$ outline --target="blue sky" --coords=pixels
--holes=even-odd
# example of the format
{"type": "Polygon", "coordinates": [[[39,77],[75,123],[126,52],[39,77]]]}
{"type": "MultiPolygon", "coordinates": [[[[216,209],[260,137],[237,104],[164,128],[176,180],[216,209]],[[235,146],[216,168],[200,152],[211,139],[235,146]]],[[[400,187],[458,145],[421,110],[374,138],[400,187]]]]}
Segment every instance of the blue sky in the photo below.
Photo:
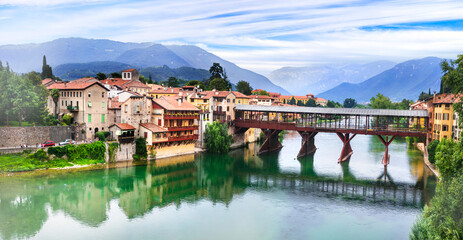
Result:
{"type": "Polygon", "coordinates": [[[410,59],[431,56],[454,58],[463,52],[463,1],[441,0],[376,1],[334,0],[236,1],[192,0],[159,1],[59,0],[0,0],[0,44],[38,43],[65,37],[101,38],[129,42],[154,42],[166,44],[194,44],[240,66],[266,75],[271,71],[286,66],[307,66],[316,64],[353,62],[362,63],[378,60],[389,60],[398,62],[410,59]]]}

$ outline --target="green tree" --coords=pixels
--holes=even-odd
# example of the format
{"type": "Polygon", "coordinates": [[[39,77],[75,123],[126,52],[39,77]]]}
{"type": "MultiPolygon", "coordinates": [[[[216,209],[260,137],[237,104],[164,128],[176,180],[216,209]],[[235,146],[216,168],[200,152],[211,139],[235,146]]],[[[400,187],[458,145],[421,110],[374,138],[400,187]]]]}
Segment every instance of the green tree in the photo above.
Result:
{"type": "Polygon", "coordinates": [[[54,115],[56,116],[58,115],[57,111],[58,107],[58,103],[60,95],[60,93],[58,89],[55,88],[50,91],[50,95],[55,105],[54,110],[54,115]]]}
{"type": "Polygon", "coordinates": [[[230,147],[233,142],[233,138],[228,132],[228,126],[225,124],[221,124],[217,121],[207,124],[206,129],[204,134],[204,138],[206,147],[209,152],[218,153],[227,153],[230,147]]]}
{"type": "Polygon", "coordinates": [[[224,71],[222,67],[219,63],[215,63],[215,61],[211,67],[210,66],[209,72],[211,75],[210,80],[212,80],[218,78],[223,78],[223,75],[224,71]]]}
{"type": "Polygon", "coordinates": [[[418,100],[420,101],[424,101],[432,97],[431,92],[430,88],[428,93],[422,92],[420,94],[418,100]]]}
{"type": "Polygon", "coordinates": [[[411,104],[413,104],[414,101],[412,100],[403,99],[402,101],[398,103],[394,103],[393,106],[394,109],[404,110],[408,110],[411,104]]]}
{"type": "Polygon", "coordinates": [[[54,78],[54,76],[52,72],[52,68],[47,64],[46,56],[44,54],[43,59],[42,71],[41,75],[42,79],[49,78],[54,78]]]}
{"type": "Polygon", "coordinates": [[[97,73],[95,78],[101,81],[101,80],[105,80],[106,78],[106,74],[105,74],[101,72],[97,73]]]}
{"type": "Polygon", "coordinates": [[[351,98],[347,98],[344,100],[343,107],[346,108],[352,108],[356,106],[357,104],[355,99],[351,98]]]}
{"type": "Polygon", "coordinates": [[[243,81],[239,81],[236,86],[236,89],[237,91],[246,95],[251,95],[253,89],[250,85],[249,82],[243,81]]]}
{"type": "Polygon", "coordinates": [[[260,91],[256,91],[252,94],[254,95],[269,96],[271,95],[266,91],[264,90],[258,90],[260,91]]]}
{"type": "Polygon", "coordinates": [[[327,107],[331,108],[335,108],[337,104],[333,101],[329,100],[328,99],[327,107]]]}
{"type": "Polygon", "coordinates": [[[196,80],[191,80],[189,81],[184,85],[189,86],[195,86],[199,88],[199,89],[206,90],[206,86],[205,85],[202,81],[196,80]]]}
{"type": "Polygon", "coordinates": [[[299,106],[304,106],[305,105],[303,101],[302,100],[298,100],[296,105],[299,106]]]}
{"type": "Polygon", "coordinates": [[[393,107],[393,105],[390,99],[380,93],[379,93],[375,96],[377,97],[372,97],[370,100],[370,108],[375,109],[392,109],[393,107]]]}
{"type": "Polygon", "coordinates": [[[174,77],[169,77],[167,81],[167,86],[170,87],[178,87],[180,86],[180,82],[179,79],[178,79],[174,77]]]}
{"type": "Polygon", "coordinates": [[[70,125],[72,122],[72,115],[70,114],[65,114],[63,117],[63,121],[66,125],[70,125]]]}
{"type": "MultiPolygon", "coordinates": [[[[441,68],[444,74],[441,78],[441,83],[448,87],[451,91],[451,92],[456,94],[463,93],[463,55],[459,54],[456,60],[449,60],[451,61],[444,60],[441,64],[441,68]]],[[[459,102],[453,104],[453,109],[459,116],[463,116],[463,107],[461,98],[459,102]]],[[[461,127],[463,121],[463,117],[459,117],[459,123],[461,127]]]]}
{"type": "Polygon", "coordinates": [[[110,74],[111,78],[122,78],[122,77],[121,73],[115,72],[114,72],[110,74]]]}
{"type": "Polygon", "coordinates": [[[216,89],[214,90],[222,91],[226,91],[230,89],[230,85],[222,78],[215,78],[209,82],[209,87],[207,87],[211,90],[216,89]]]}
{"type": "Polygon", "coordinates": [[[296,101],[294,97],[294,95],[288,102],[289,105],[296,105],[296,101]]]}
{"type": "Polygon", "coordinates": [[[148,155],[148,153],[146,143],[146,139],[141,137],[139,138],[137,138],[135,142],[135,155],[132,157],[136,160],[142,160],[147,159],[148,155]]]}
{"type": "Polygon", "coordinates": [[[316,107],[316,103],[314,99],[311,98],[309,99],[308,100],[305,104],[305,106],[310,107],[316,107]]]}

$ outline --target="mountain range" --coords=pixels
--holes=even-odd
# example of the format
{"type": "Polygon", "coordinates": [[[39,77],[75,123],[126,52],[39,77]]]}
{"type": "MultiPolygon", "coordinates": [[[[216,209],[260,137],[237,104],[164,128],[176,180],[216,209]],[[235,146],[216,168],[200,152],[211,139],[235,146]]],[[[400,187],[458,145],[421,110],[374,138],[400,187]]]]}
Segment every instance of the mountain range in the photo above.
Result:
{"type": "MultiPolygon", "coordinates": [[[[251,71],[239,67],[233,63],[225,60],[198,47],[190,45],[164,45],[152,43],[127,43],[102,39],[101,40],[77,38],[61,38],[53,41],[37,44],[6,45],[0,46],[0,59],[4,62],[8,62],[13,71],[19,72],[40,71],[42,66],[42,58],[45,54],[47,58],[47,63],[55,69],[60,65],[74,63],[112,62],[137,68],[155,67],[166,66],[173,69],[183,67],[188,67],[208,70],[214,62],[218,62],[224,68],[231,83],[235,84],[241,80],[248,81],[253,88],[260,88],[283,94],[289,94],[289,92],[273,83],[266,77],[251,71]]],[[[73,75],[69,73],[68,76],[73,75]]]]}
{"type": "Polygon", "coordinates": [[[306,67],[285,67],[274,71],[269,74],[268,77],[271,81],[283,87],[294,94],[299,95],[304,95],[310,93],[315,95],[328,90],[344,82],[351,83],[360,83],[380,73],[393,67],[396,63],[388,61],[378,61],[365,64],[331,64],[306,67]]]}
{"type": "Polygon", "coordinates": [[[405,98],[408,99],[416,100],[422,91],[428,92],[428,88],[432,91],[438,91],[440,88],[440,79],[442,75],[440,64],[443,59],[435,57],[426,57],[426,58],[411,60],[400,63],[390,69],[376,75],[360,83],[343,83],[329,90],[319,94],[318,96],[335,101],[342,102],[347,98],[354,98],[357,102],[364,103],[369,102],[371,98],[380,93],[388,97],[393,101],[399,101],[405,98]]]}

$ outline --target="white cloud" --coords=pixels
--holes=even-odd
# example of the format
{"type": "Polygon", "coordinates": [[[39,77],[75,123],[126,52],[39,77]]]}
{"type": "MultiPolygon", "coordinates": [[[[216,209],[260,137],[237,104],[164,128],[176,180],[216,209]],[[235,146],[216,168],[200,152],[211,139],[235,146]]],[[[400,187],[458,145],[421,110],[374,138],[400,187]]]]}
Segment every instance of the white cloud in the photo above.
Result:
{"type": "MultiPolygon", "coordinates": [[[[74,37],[105,38],[122,41],[145,42],[159,42],[171,44],[195,44],[243,67],[263,73],[285,66],[300,66],[323,62],[355,61],[362,62],[384,59],[398,61],[433,55],[441,57],[455,57],[461,50],[463,39],[463,31],[444,28],[439,29],[425,28],[421,30],[413,29],[363,30],[363,27],[461,19],[463,8],[463,1],[429,1],[421,0],[371,1],[373,2],[336,0],[298,1],[293,0],[268,2],[239,0],[233,1],[200,0],[192,1],[160,1],[120,2],[112,4],[92,4],[74,11],[72,4],[83,1],[71,0],[17,0],[0,0],[0,5],[30,6],[25,14],[21,6],[16,9],[0,10],[1,21],[0,33],[10,37],[0,39],[0,44],[7,44],[48,41],[60,37],[74,37]],[[52,6],[60,4],[60,11],[49,11],[39,6],[52,6]]],[[[85,3],[99,3],[99,0],[89,0],[85,3]]]]}

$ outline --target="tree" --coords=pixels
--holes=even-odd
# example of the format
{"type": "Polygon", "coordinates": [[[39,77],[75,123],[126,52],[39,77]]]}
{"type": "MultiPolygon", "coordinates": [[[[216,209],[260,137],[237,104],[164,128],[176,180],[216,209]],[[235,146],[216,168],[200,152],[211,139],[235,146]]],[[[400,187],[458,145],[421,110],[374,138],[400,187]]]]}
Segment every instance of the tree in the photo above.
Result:
{"type": "Polygon", "coordinates": [[[227,83],[224,79],[220,78],[215,78],[209,82],[209,87],[207,87],[211,90],[216,89],[214,90],[222,91],[226,91],[230,89],[229,87],[229,83],[227,83]]]}
{"type": "Polygon", "coordinates": [[[335,108],[336,107],[336,103],[334,101],[328,100],[327,107],[331,108],[335,108]]]}
{"type": "Polygon", "coordinates": [[[408,110],[411,104],[413,104],[413,100],[411,100],[403,99],[402,101],[398,103],[394,103],[393,106],[394,109],[404,110],[408,110]]]}
{"type": "Polygon", "coordinates": [[[299,106],[304,106],[305,105],[303,101],[302,100],[298,100],[296,105],[299,106]]]}
{"type": "Polygon", "coordinates": [[[223,69],[220,65],[219,63],[215,63],[215,61],[211,67],[210,67],[209,71],[211,75],[210,80],[212,80],[218,78],[223,78],[223,74],[224,70],[223,69]]]}
{"type": "Polygon", "coordinates": [[[256,91],[252,94],[254,95],[269,96],[271,95],[266,91],[264,90],[258,90],[260,91],[256,91]]]}
{"type": "Polygon", "coordinates": [[[147,159],[148,155],[146,144],[146,139],[142,137],[138,138],[137,138],[135,142],[135,155],[133,155],[133,158],[136,160],[140,160],[147,159]]]}
{"type": "Polygon", "coordinates": [[[55,105],[54,110],[54,115],[56,116],[58,115],[57,111],[58,107],[58,103],[60,95],[60,94],[59,90],[55,88],[50,91],[50,95],[55,105]]]}
{"type": "Polygon", "coordinates": [[[253,89],[248,82],[244,81],[243,82],[242,80],[237,83],[236,88],[237,91],[246,95],[251,95],[253,89]]]}
{"type": "Polygon", "coordinates": [[[96,79],[101,80],[99,81],[104,80],[106,79],[106,75],[104,73],[100,72],[96,74],[96,79]]]}
{"type": "MultiPolygon", "coordinates": [[[[441,83],[445,84],[450,89],[453,94],[458,94],[463,92],[463,55],[459,54],[456,61],[450,60],[451,61],[444,60],[441,64],[441,68],[444,74],[441,78],[441,83]]],[[[454,112],[456,112],[459,116],[463,116],[463,108],[462,101],[461,98],[459,102],[453,104],[454,112]]],[[[463,122],[463,117],[459,117],[459,122],[460,126],[463,122]]]]}
{"type": "Polygon", "coordinates": [[[296,105],[296,101],[294,97],[294,95],[288,102],[289,105],[296,105]]]}
{"type": "Polygon", "coordinates": [[[429,93],[421,92],[418,99],[420,101],[424,101],[432,97],[430,89],[429,88],[429,93]]]}
{"type": "Polygon", "coordinates": [[[202,81],[196,80],[191,80],[189,81],[184,85],[189,86],[195,86],[200,89],[205,90],[206,90],[206,86],[205,85],[202,81]]]}
{"type": "Polygon", "coordinates": [[[110,77],[113,78],[122,78],[122,77],[121,73],[115,72],[114,72],[110,74],[110,77]]]}
{"type": "Polygon", "coordinates": [[[308,100],[305,104],[305,106],[310,107],[316,107],[316,103],[314,99],[311,98],[309,99],[308,100]]]}
{"type": "Polygon", "coordinates": [[[352,108],[356,106],[357,104],[355,99],[351,98],[346,98],[344,101],[343,107],[346,108],[352,108]]]}
{"type": "Polygon", "coordinates": [[[70,125],[72,122],[72,115],[70,114],[65,114],[63,117],[63,121],[66,125],[70,125]]]}
{"type": "Polygon", "coordinates": [[[170,87],[179,87],[180,83],[178,79],[174,77],[169,77],[167,81],[167,86],[170,87]]]}
{"type": "Polygon", "coordinates": [[[228,134],[228,128],[226,124],[220,124],[217,120],[212,123],[208,123],[204,134],[204,138],[206,147],[209,152],[216,153],[227,153],[230,147],[233,142],[233,138],[232,135],[228,134]]]}
{"type": "Polygon", "coordinates": [[[375,96],[377,97],[372,97],[370,100],[370,108],[375,109],[392,109],[393,104],[389,98],[379,93],[375,96]]]}
{"type": "Polygon", "coordinates": [[[42,79],[49,78],[54,78],[54,76],[52,72],[52,68],[47,64],[46,56],[44,54],[43,58],[43,62],[42,71],[41,75],[42,79]]]}

